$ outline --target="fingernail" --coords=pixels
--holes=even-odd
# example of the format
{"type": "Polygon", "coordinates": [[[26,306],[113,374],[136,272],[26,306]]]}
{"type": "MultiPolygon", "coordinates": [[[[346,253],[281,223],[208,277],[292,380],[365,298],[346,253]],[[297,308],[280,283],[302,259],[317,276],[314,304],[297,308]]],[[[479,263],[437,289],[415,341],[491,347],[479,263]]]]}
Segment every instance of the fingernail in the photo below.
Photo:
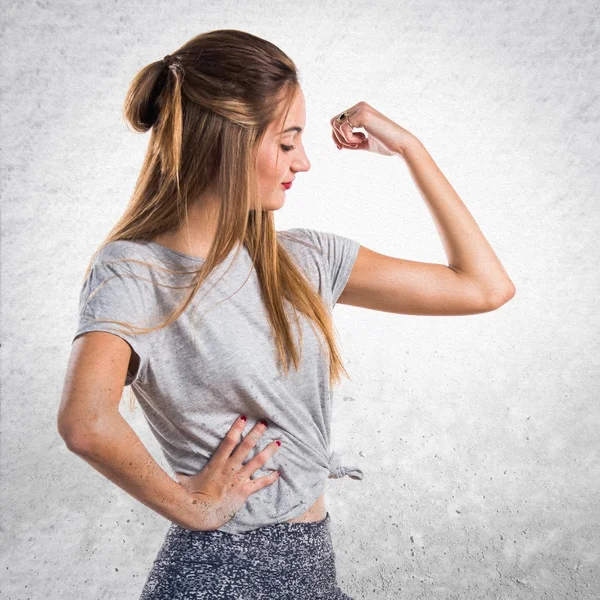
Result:
{"type": "Polygon", "coordinates": [[[260,424],[262,424],[266,427],[268,427],[268,422],[267,424],[266,420],[262,420],[261,419],[260,424]]]}
{"type": "Polygon", "coordinates": [[[276,443],[279,445],[277,446],[281,446],[281,441],[277,440],[276,439],[276,443]]]}
{"type": "Polygon", "coordinates": [[[241,415],[240,419],[244,421],[247,421],[247,417],[245,415],[241,415]]]}

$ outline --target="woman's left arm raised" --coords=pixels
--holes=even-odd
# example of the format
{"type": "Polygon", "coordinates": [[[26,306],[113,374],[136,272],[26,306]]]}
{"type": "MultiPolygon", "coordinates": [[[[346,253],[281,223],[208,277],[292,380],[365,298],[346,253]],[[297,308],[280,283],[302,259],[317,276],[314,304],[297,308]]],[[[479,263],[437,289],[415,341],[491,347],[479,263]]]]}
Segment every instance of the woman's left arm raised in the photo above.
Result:
{"type": "Polygon", "coordinates": [[[347,117],[340,121],[337,116],[331,120],[333,140],[340,149],[363,150],[403,158],[429,209],[441,238],[448,260],[448,265],[412,261],[384,255],[361,246],[351,274],[338,302],[386,312],[420,315],[462,315],[486,312],[499,308],[515,295],[515,287],[492,248],[467,208],[418,138],[363,101],[346,111],[347,117]],[[352,128],[364,128],[368,136],[360,132],[353,132],[352,128]]]}

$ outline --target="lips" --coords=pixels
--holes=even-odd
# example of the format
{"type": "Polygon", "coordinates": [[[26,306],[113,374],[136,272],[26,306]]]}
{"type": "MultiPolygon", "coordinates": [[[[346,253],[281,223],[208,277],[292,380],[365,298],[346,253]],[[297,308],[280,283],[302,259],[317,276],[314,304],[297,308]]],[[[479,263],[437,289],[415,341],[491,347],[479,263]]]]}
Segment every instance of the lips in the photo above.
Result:
{"type": "Polygon", "coordinates": [[[289,182],[286,182],[282,183],[285,189],[290,189],[292,185],[293,180],[289,182]]]}

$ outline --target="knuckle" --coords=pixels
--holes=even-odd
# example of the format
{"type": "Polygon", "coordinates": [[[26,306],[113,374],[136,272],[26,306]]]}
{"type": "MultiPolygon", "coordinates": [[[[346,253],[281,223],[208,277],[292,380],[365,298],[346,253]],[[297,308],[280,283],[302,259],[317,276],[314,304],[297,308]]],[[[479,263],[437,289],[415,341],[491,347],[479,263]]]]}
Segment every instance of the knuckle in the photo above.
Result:
{"type": "Polygon", "coordinates": [[[266,463],[270,456],[265,452],[269,448],[265,448],[264,450],[255,457],[256,462],[261,466],[262,466],[266,463]]]}
{"type": "Polygon", "coordinates": [[[247,452],[248,450],[251,446],[250,442],[249,444],[248,436],[246,436],[238,445],[236,449],[236,451],[241,449],[243,452],[247,452]]]}

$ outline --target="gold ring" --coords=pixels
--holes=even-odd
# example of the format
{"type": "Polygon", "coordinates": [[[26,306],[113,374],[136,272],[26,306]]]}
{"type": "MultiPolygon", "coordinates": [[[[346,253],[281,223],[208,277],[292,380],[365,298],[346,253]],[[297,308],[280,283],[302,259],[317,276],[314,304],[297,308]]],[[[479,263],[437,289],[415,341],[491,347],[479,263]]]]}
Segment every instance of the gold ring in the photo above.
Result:
{"type": "Polygon", "coordinates": [[[337,122],[341,123],[348,122],[348,123],[352,128],[356,127],[350,122],[348,111],[345,111],[339,115],[337,119],[337,122]]]}

